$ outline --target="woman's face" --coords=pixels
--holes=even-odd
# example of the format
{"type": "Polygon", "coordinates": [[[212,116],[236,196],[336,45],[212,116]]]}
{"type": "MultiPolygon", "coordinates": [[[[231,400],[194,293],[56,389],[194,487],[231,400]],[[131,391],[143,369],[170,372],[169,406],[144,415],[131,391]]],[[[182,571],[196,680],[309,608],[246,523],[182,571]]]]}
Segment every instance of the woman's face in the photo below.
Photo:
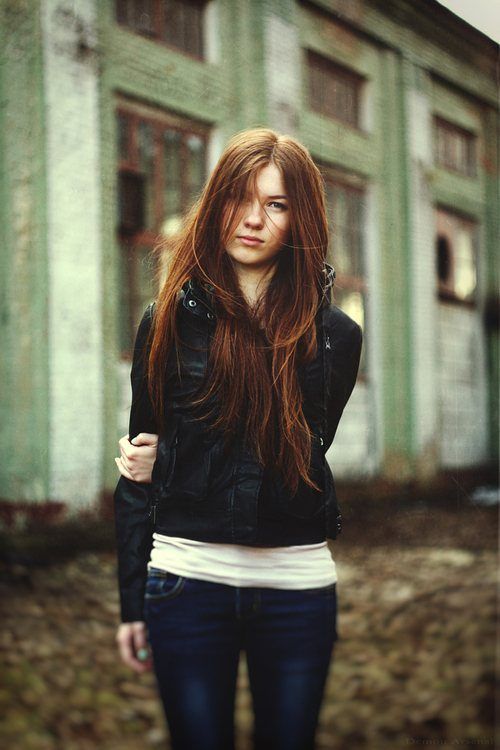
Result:
{"type": "Polygon", "coordinates": [[[288,239],[290,225],[289,206],[282,175],[274,163],[260,169],[256,179],[256,194],[247,196],[246,200],[240,205],[235,226],[226,244],[226,250],[239,270],[257,270],[265,272],[274,262],[283,245],[288,239]]]}

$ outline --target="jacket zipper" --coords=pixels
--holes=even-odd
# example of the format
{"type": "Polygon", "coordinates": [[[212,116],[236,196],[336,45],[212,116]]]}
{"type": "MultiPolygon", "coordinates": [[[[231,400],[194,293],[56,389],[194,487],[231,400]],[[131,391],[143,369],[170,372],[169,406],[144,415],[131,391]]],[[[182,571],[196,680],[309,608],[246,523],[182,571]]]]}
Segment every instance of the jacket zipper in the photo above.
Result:
{"type": "Polygon", "coordinates": [[[152,500],[151,507],[150,505],[149,517],[152,521],[153,527],[156,527],[157,510],[158,502],[159,498],[155,490],[155,495],[152,500]]]}

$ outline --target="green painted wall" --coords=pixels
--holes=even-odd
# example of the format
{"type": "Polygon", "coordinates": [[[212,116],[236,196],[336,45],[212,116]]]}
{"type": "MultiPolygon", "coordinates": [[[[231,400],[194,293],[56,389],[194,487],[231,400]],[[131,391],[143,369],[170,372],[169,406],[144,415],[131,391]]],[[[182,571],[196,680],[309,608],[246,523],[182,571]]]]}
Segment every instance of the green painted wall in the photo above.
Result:
{"type": "Polygon", "coordinates": [[[383,472],[393,476],[397,473],[402,480],[411,473],[412,439],[410,306],[411,302],[410,287],[407,149],[407,125],[404,114],[404,75],[402,58],[391,50],[382,52],[383,87],[380,112],[381,118],[380,125],[384,140],[378,209],[380,213],[380,291],[382,295],[380,302],[382,339],[380,343],[382,355],[384,459],[383,472]]]}
{"type": "Polygon", "coordinates": [[[0,7],[1,50],[0,67],[0,93],[2,104],[0,111],[0,227],[2,246],[0,257],[0,347],[2,354],[0,361],[0,448],[3,459],[0,463],[0,497],[16,500],[45,500],[48,494],[48,428],[49,422],[47,336],[47,267],[43,73],[39,9],[38,2],[1,0],[0,7]]]}
{"type": "MultiPolygon", "coordinates": [[[[104,299],[107,427],[106,486],[111,488],[116,480],[113,459],[117,436],[113,418],[117,404],[116,369],[118,254],[114,236],[115,216],[115,166],[114,97],[118,92],[189,117],[201,120],[220,130],[222,144],[235,131],[255,124],[267,124],[264,34],[266,14],[273,13],[298,26],[301,46],[331,55],[368,78],[372,122],[363,130],[345,127],[307,109],[305,67],[302,71],[299,136],[316,157],[358,174],[376,189],[380,254],[380,320],[376,321],[380,331],[383,450],[381,473],[401,480],[414,475],[416,463],[415,424],[417,417],[412,385],[411,266],[409,136],[405,99],[410,88],[419,88],[420,68],[446,73],[452,83],[440,89],[436,83],[431,92],[433,110],[468,126],[475,118],[451,90],[460,83],[470,93],[480,88],[487,99],[494,95],[486,63],[478,53],[476,70],[456,54],[452,40],[448,48],[436,46],[431,22],[400,0],[391,0],[392,16],[382,2],[346,4],[336,0],[322,0],[304,5],[287,0],[236,2],[221,0],[219,7],[220,58],[218,63],[202,63],[120,28],[114,22],[112,1],[101,5],[101,42],[104,53],[101,82],[103,190],[105,201],[104,230],[104,288],[108,291],[104,299]],[[341,24],[343,18],[363,28],[361,34],[341,24]],[[324,19],[341,21],[336,26],[324,19]]],[[[433,177],[433,199],[471,210],[484,222],[488,245],[489,273],[493,274],[494,211],[486,209],[486,201],[498,194],[498,174],[483,178],[476,183],[435,170],[433,177]]],[[[494,377],[491,394],[493,414],[498,412],[494,377]]],[[[472,42],[462,40],[462,49],[469,49],[472,42]]]]}
{"type": "MultiPolygon", "coordinates": [[[[372,120],[363,131],[343,126],[308,110],[304,66],[302,72],[298,135],[317,158],[354,172],[372,186],[376,199],[378,242],[380,249],[379,281],[383,294],[378,304],[380,339],[383,451],[382,475],[410,477],[415,469],[415,407],[412,393],[410,261],[411,255],[408,144],[405,97],[410,87],[418,87],[418,68],[435,73],[430,91],[432,109],[480,133],[484,147],[478,180],[473,181],[435,169],[432,175],[432,199],[477,217],[483,227],[487,288],[498,294],[498,97],[491,44],[456,35],[455,21],[442,17],[450,26],[437,25],[413,4],[399,0],[322,0],[305,4],[289,0],[218,0],[218,61],[203,63],[120,27],[114,22],[114,0],[96,3],[99,15],[100,147],[101,151],[104,402],[103,486],[110,491],[116,484],[117,409],[119,405],[118,350],[119,253],[116,241],[116,163],[115,100],[119,94],[190,118],[199,119],[218,131],[221,145],[236,131],[256,124],[268,124],[265,35],[267,16],[272,13],[298,26],[300,44],[330,54],[368,78],[372,120]],[[325,23],[325,10],[337,24],[325,23]]],[[[0,0],[0,93],[2,104],[0,111],[0,222],[4,252],[0,256],[0,376],[2,384],[0,407],[2,455],[10,457],[0,467],[0,497],[41,500],[48,496],[48,454],[49,414],[47,344],[47,298],[48,280],[43,62],[38,1],[0,0]]],[[[489,336],[491,458],[498,453],[498,332],[489,336]]]]}

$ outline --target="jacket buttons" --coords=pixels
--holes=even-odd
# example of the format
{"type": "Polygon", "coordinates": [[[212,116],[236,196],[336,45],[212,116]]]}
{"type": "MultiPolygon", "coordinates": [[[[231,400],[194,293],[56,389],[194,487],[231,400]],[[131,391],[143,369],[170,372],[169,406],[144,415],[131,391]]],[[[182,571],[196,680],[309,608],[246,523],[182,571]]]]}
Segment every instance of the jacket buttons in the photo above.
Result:
{"type": "Polygon", "coordinates": [[[196,302],[195,300],[191,299],[188,301],[188,305],[192,307],[195,307],[197,303],[196,302]]]}
{"type": "Polygon", "coordinates": [[[324,445],[324,441],[322,437],[320,435],[319,439],[320,445],[324,445]]]}
{"type": "Polygon", "coordinates": [[[207,312],[207,318],[209,319],[213,319],[214,317],[213,313],[209,312],[207,312]]]}

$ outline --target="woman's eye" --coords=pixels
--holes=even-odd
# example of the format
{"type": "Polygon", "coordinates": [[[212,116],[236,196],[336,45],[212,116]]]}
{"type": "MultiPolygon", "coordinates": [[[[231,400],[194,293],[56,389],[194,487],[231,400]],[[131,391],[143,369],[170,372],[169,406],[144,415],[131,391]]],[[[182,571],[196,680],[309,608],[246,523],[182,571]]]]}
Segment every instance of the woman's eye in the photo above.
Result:
{"type": "Polygon", "coordinates": [[[276,201],[271,201],[269,205],[274,206],[272,207],[277,207],[281,209],[286,210],[287,208],[286,204],[276,201]]]}

